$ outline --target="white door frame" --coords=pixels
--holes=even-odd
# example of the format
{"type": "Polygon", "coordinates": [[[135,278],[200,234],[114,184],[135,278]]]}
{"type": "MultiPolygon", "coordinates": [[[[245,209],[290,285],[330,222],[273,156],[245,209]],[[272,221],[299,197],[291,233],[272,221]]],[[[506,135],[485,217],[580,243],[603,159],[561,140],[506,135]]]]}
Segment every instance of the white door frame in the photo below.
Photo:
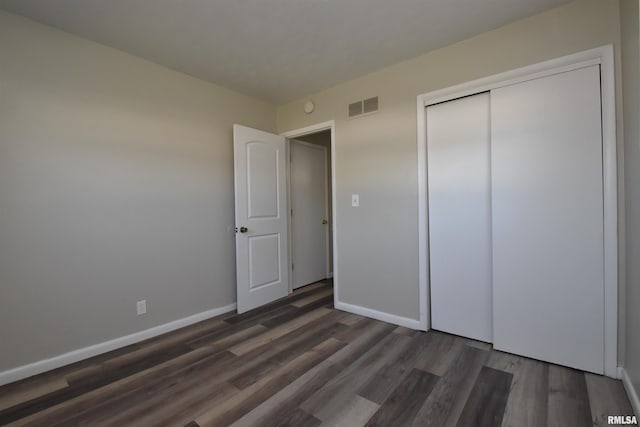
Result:
{"type": "Polygon", "coordinates": [[[614,378],[620,377],[617,366],[618,344],[618,214],[617,169],[616,116],[615,107],[614,55],[613,44],[562,57],[424,94],[417,96],[417,139],[418,173],[419,259],[420,324],[425,331],[430,327],[428,228],[427,217],[428,206],[427,202],[426,159],[427,148],[426,131],[426,106],[513,84],[594,65],[600,65],[601,78],[603,156],[604,222],[604,303],[605,307],[604,368],[605,375],[614,378]]]}
{"type": "MultiPolygon", "coordinates": [[[[338,257],[337,244],[336,197],[335,153],[335,121],[332,120],[281,133],[287,140],[287,152],[289,149],[289,139],[293,139],[307,135],[323,131],[330,130],[331,138],[331,155],[330,162],[331,166],[332,200],[332,243],[333,255],[332,262],[334,298],[334,304],[339,300],[338,296],[339,292],[338,282],[337,255],[338,257]]],[[[291,293],[293,287],[291,268],[291,243],[289,246],[289,288],[291,293]]],[[[287,170],[287,186],[290,190],[290,166],[287,170]]],[[[288,191],[288,209],[291,210],[291,198],[290,191],[288,191]]],[[[289,214],[289,232],[291,229],[291,217],[289,214]]],[[[289,233],[289,238],[291,241],[291,233],[289,233]]],[[[330,248],[327,244],[327,250],[330,248]]],[[[287,155],[290,156],[289,151],[287,155]]]]}
{"type": "MultiPolygon", "coordinates": [[[[321,145],[311,143],[293,138],[286,138],[286,144],[290,160],[288,164],[287,173],[288,178],[287,183],[288,201],[289,209],[292,210],[292,200],[291,183],[292,185],[291,172],[292,161],[291,152],[291,143],[295,143],[315,149],[322,150],[324,158],[324,170],[326,176],[327,166],[329,161],[327,157],[328,152],[326,147],[321,145]]],[[[331,269],[330,260],[330,252],[329,248],[330,240],[329,223],[325,229],[326,262],[325,269],[325,278],[329,278],[331,269]]],[[[328,220],[329,216],[328,198],[329,190],[328,179],[331,179],[327,175],[324,184],[324,200],[325,208],[323,213],[324,218],[328,220]]],[[[289,211],[288,223],[289,231],[290,248],[289,252],[292,254],[294,249],[292,215],[289,211]]],[[[293,289],[293,270],[290,276],[290,290],[293,289]]],[[[293,255],[291,259],[293,262],[293,255]]]]}

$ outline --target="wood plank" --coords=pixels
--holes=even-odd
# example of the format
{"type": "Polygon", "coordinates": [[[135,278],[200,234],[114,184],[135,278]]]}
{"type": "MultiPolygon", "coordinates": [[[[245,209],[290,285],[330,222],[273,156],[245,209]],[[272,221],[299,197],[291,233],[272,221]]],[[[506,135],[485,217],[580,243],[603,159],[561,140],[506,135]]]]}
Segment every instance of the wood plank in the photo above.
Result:
{"type": "MultiPolygon", "coordinates": [[[[280,338],[283,342],[275,344],[280,346],[283,350],[264,360],[259,364],[232,377],[229,382],[240,389],[244,389],[257,381],[265,375],[292,360],[298,356],[324,341],[330,338],[337,332],[343,330],[347,326],[337,323],[331,323],[328,318],[327,321],[320,323],[314,328],[307,329],[305,333],[291,339],[286,335],[280,338]]],[[[318,320],[325,320],[324,316],[318,320]]]]}
{"type": "MultiPolygon", "coordinates": [[[[61,384],[60,381],[67,383],[66,376],[71,374],[77,371],[91,366],[98,365],[114,357],[139,349],[139,344],[133,344],[103,354],[62,367],[31,377],[12,383],[4,385],[0,387],[0,396],[10,396],[16,394],[24,395],[24,398],[11,398],[11,400],[18,400],[11,405],[11,407],[17,407],[11,410],[19,410],[30,401],[37,401],[46,400],[49,394],[56,396],[64,387],[58,387],[54,384],[61,384]],[[43,390],[49,390],[45,393],[37,392],[38,389],[43,390]],[[34,389],[34,393],[29,391],[34,389]]],[[[9,409],[9,406],[0,410],[9,409]]]]}
{"type": "MultiPolygon", "coordinates": [[[[198,370],[202,364],[211,363],[219,363],[220,369],[225,369],[226,363],[231,362],[235,355],[229,352],[220,352],[212,354],[209,348],[203,347],[151,368],[122,379],[83,393],[82,391],[66,400],[59,401],[54,406],[44,401],[42,410],[29,412],[29,415],[14,412],[10,414],[13,421],[17,420],[15,425],[41,426],[50,427],[57,420],[64,420],[86,409],[99,405],[109,398],[127,393],[140,387],[148,387],[160,379],[164,379],[168,376],[179,375],[185,370],[198,370]]],[[[9,422],[1,418],[0,423],[9,422]]],[[[74,393],[78,393],[78,389],[74,389],[74,393]]]]}
{"type": "Polygon", "coordinates": [[[363,372],[376,372],[387,363],[396,359],[401,355],[412,341],[409,337],[390,333],[361,357],[337,375],[326,385],[303,403],[300,407],[323,421],[329,420],[335,413],[340,412],[350,399],[368,379],[366,375],[362,375],[363,372]]]}
{"type": "Polygon", "coordinates": [[[352,324],[348,329],[341,333],[336,336],[335,338],[343,341],[350,342],[358,338],[362,333],[370,328],[377,323],[384,323],[372,319],[366,318],[362,318],[361,320],[352,324]]]}
{"type": "MultiPolygon", "coordinates": [[[[341,427],[363,426],[379,408],[379,405],[364,398],[356,394],[350,396],[349,400],[342,405],[340,411],[334,413],[331,417],[321,424],[322,426],[341,427]]],[[[401,424],[393,424],[397,426],[401,424]]]]}
{"type": "Polygon", "coordinates": [[[193,349],[201,347],[209,347],[213,349],[218,349],[223,350],[229,347],[240,343],[266,332],[268,329],[262,325],[258,324],[244,328],[240,328],[234,333],[222,336],[219,335],[202,337],[187,344],[193,349]]]}
{"type": "Polygon", "coordinates": [[[320,291],[316,292],[311,295],[293,302],[289,305],[299,308],[309,304],[315,302],[320,299],[325,298],[328,296],[333,296],[333,288],[328,288],[320,291]]]}
{"type": "Polygon", "coordinates": [[[78,386],[83,389],[90,390],[147,369],[154,366],[173,359],[188,352],[192,351],[192,348],[181,343],[163,346],[160,348],[155,347],[143,348],[96,366],[92,366],[67,376],[66,378],[70,386],[78,386]]]}
{"type": "Polygon", "coordinates": [[[262,306],[254,309],[242,314],[233,316],[225,320],[231,324],[236,324],[258,319],[261,318],[264,320],[270,316],[290,311],[295,311],[296,308],[292,307],[291,303],[304,298],[321,291],[328,287],[326,284],[321,283],[317,285],[309,285],[309,286],[296,291],[292,294],[286,297],[262,306]]]}
{"type": "Polygon", "coordinates": [[[19,389],[14,389],[12,392],[4,391],[0,394],[0,411],[7,409],[32,400],[39,398],[43,396],[68,387],[66,379],[62,378],[56,378],[51,380],[40,383],[31,384],[30,386],[19,389]]]}
{"type": "Polygon", "coordinates": [[[288,418],[290,413],[298,408],[299,404],[312,394],[319,389],[338,373],[343,368],[327,359],[322,362],[301,376],[252,410],[247,413],[233,423],[231,427],[251,427],[257,425],[264,427],[274,427],[283,425],[288,418]]]}
{"type": "Polygon", "coordinates": [[[366,318],[363,317],[355,314],[350,313],[345,316],[340,322],[348,326],[351,326],[360,321],[366,318]]]}
{"type": "Polygon", "coordinates": [[[394,333],[396,333],[409,336],[411,337],[419,333],[420,333],[420,331],[408,328],[403,326],[398,326],[394,331],[394,333]]]}
{"type": "Polygon", "coordinates": [[[513,379],[502,423],[502,427],[534,427],[547,425],[548,399],[548,364],[538,361],[494,350],[490,354],[486,366],[513,374],[513,379]]]}
{"type": "Polygon", "coordinates": [[[326,279],[307,285],[301,287],[294,290],[292,294],[291,294],[286,298],[290,298],[294,296],[301,295],[307,293],[311,291],[315,291],[327,288],[327,287],[333,289],[333,283],[332,279],[326,279]]]}
{"type": "Polygon", "coordinates": [[[94,425],[118,427],[124,425],[168,425],[170,420],[178,418],[179,422],[173,424],[183,425],[193,417],[195,410],[225,399],[238,392],[236,388],[227,383],[218,383],[212,380],[212,374],[203,369],[199,373],[192,372],[166,379],[107,400],[101,404],[87,408],[79,407],[75,415],[57,423],[62,426],[69,425],[94,425]]]}
{"type": "Polygon", "coordinates": [[[598,427],[609,426],[607,416],[620,415],[633,415],[634,413],[623,385],[621,381],[590,373],[586,373],[585,376],[591,411],[593,425],[598,427]]]}
{"type": "MultiPolygon", "coordinates": [[[[210,370],[208,385],[214,387],[219,384],[237,374],[262,364],[264,359],[284,350],[288,349],[275,342],[271,342],[271,345],[266,349],[256,348],[255,352],[251,352],[226,363],[214,365],[210,367],[204,366],[188,372],[199,377],[206,374],[210,370]]],[[[201,412],[209,407],[205,401],[202,405],[197,404],[201,412]]],[[[340,314],[334,313],[334,320],[339,319],[340,314]]],[[[146,392],[146,394],[157,394],[157,390],[152,392],[146,392]]],[[[222,340],[224,341],[229,340],[230,336],[222,340]]],[[[242,332],[238,332],[237,336],[241,336],[242,332]]],[[[193,413],[188,415],[192,417],[193,413]]],[[[345,345],[341,342],[340,345],[345,345]]]]}
{"type": "Polygon", "coordinates": [[[227,426],[234,422],[289,384],[305,372],[325,359],[331,354],[343,347],[345,343],[331,339],[317,346],[312,350],[301,355],[264,378],[241,391],[235,396],[199,415],[194,420],[203,427],[214,426],[227,426]]]}
{"type": "Polygon", "coordinates": [[[584,373],[568,368],[555,365],[550,365],[549,370],[549,391],[548,414],[548,427],[573,427],[592,425],[591,412],[589,398],[584,373]]]}
{"type": "Polygon", "coordinates": [[[416,369],[413,369],[393,391],[366,425],[369,426],[411,425],[420,409],[433,390],[440,378],[428,372],[416,369]]]}
{"type": "Polygon", "coordinates": [[[484,366],[481,371],[471,392],[460,417],[457,423],[457,427],[474,427],[478,426],[493,427],[497,427],[501,426],[513,377],[513,375],[509,373],[484,366]]]}
{"type": "MultiPolygon", "coordinates": [[[[213,318],[204,320],[195,324],[190,325],[138,343],[140,349],[160,346],[160,349],[168,345],[181,343],[185,343],[199,336],[228,328],[230,325],[223,319],[221,315],[213,318]]],[[[110,358],[109,360],[114,360],[114,358],[110,358]]]]}
{"type": "MultiPolygon", "coordinates": [[[[398,358],[389,360],[382,368],[373,374],[369,374],[369,378],[358,391],[359,395],[377,404],[382,404],[396,387],[397,387],[412,370],[416,362],[424,358],[430,344],[433,336],[422,332],[421,334],[410,336],[411,340],[408,345],[398,358]]],[[[392,333],[397,333],[397,329],[392,333]]]]}
{"type": "Polygon", "coordinates": [[[491,351],[493,347],[491,343],[484,342],[471,339],[466,339],[465,345],[473,347],[483,350],[487,351],[491,351]]]}
{"type": "Polygon", "coordinates": [[[234,423],[234,427],[261,425],[267,427],[280,425],[280,420],[320,389],[347,366],[364,354],[392,331],[393,326],[380,322],[371,324],[369,329],[361,332],[358,338],[298,378],[292,383],[234,423]]]}
{"type": "Polygon", "coordinates": [[[427,334],[433,335],[432,342],[430,349],[424,358],[417,363],[415,367],[438,376],[443,376],[454,362],[465,346],[465,339],[451,335],[435,331],[429,331],[427,334]]]}
{"type": "Polygon", "coordinates": [[[168,426],[183,425],[191,419],[197,413],[207,408],[220,403],[238,394],[239,390],[232,385],[226,382],[213,385],[206,384],[206,380],[201,380],[199,385],[186,389],[180,393],[172,393],[172,395],[161,398],[155,398],[155,405],[149,405],[149,411],[136,411],[135,415],[121,416],[119,420],[112,420],[104,427],[120,427],[124,425],[149,426],[168,426]]]}
{"type": "MultiPolygon", "coordinates": [[[[48,396],[45,402],[32,402],[31,407],[14,409],[14,416],[27,416],[41,410],[46,407],[51,407],[68,400],[71,405],[73,402],[69,400],[74,397],[102,387],[107,384],[116,383],[119,378],[131,378],[132,373],[144,372],[145,365],[132,366],[141,370],[139,371],[128,366],[129,371],[123,370],[117,370],[113,373],[105,372],[100,371],[101,375],[94,381],[78,381],[68,392],[53,396],[48,396]]],[[[238,333],[225,337],[207,348],[194,359],[186,356],[187,365],[200,362],[197,358],[201,356],[206,360],[216,353],[223,350],[226,346],[234,344],[254,335],[266,330],[265,326],[256,325],[238,333]]],[[[146,364],[150,367],[159,366],[165,371],[171,368],[171,364],[175,362],[174,369],[178,369],[181,358],[174,355],[174,359],[168,359],[169,368],[162,363],[156,364],[156,360],[152,359],[146,364]]],[[[153,374],[153,370],[145,369],[150,373],[151,377],[144,377],[150,385],[154,385],[153,374]]],[[[106,394],[99,400],[106,400],[110,395],[106,394]]],[[[136,388],[130,386],[126,391],[131,391],[136,388]]],[[[185,352],[181,350],[176,353],[181,355],[185,352]]],[[[86,368],[82,373],[86,376],[86,368]]],[[[167,359],[166,354],[161,360],[167,359]]],[[[121,363],[119,359],[115,365],[121,363]]]]}
{"type": "Polygon", "coordinates": [[[278,424],[279,426],[304,427],[315,427],[320,425],[321,421],[299,408],[297,408],[290,412],[284,417],[280,419],[278,424]]]}
{"type": "Polygon", "coordinates": [[[287,322],[300,318],[300,316],[304,314],[325,306],[330,305],[332,309],[333,299],[333,295],[329,295],[299,308],[296,308],[296,310],[273,317],[265,321],[263,321],[260,323],[270,328],[275,327],[287,322]]]}
{"type": "Polygon", "coordinates": [[[221,320],[214,321],[204,321],[194,325],[171,332],[162,339],[156,338],[140,343],[139,348],[129,352],[112,358],[97,365],[93,365],[76,371],[66,376],[67,381],[71,385],[103,384],[107,382],[112,382],[166,361],[191,351],[191,347],[187,346],[185,343],[198,337],[214,333],[220,336],[233,333],[229,324],[221,320]]]}
{"type": "Polygon", "coordinates": [[[415,418],[414,425],[455,426],[482,367],[488,356],[488,352],[473,347],[463,346],[457,357],[445,374],[441,377],[433,391],[424,403],[415,418]]]}
{"type": "Polygon", "coordinates": [[[211,425],[260,426],[333,424],[370,425],[496,425],[504,395],[508,395],[503,413],[502,426],[606,425],[606,416],[631,414],[630,405],[620,382],[610,379],[492,350],[486,362],[481,361],[491,345],[434,331],[424,333],[324,307],[332,303],[326,284],[320,284],[257,312],[240,316],[227,314],[130,346],[12,384],[0,387],[0,424],[52,427],[74,425],[183,425],[198,426],[198,417],[210,417],[211,425]],[[505,393],[504,375],[512,375],[511,388],[505,393]],[[239,355],[228,350],[246,345],[246,350],[239,355]]]}
{"type": "Polygon", "coordinates": [[[332,313],[331,310],[323,308],[319,308],[293,319],[289,322],[272,329],[256,337],[234,346],[230,348],[231,352],[239,356],[247,353],[272,341],[296,329],[301,327],[314,320],[332,313]]]}
{"type": "MultiPolygon", "coordinates": [[[[227,398],[239,390],[224,381],[226,375],[233,371],[233,367],[239,364],[234,355],[232,359],[219,359],[214,356],[208,360],[206,359],[192,365],[161,376],[155,381],[150,380],[140,387],[129,387],[115,395],[105,395],[105,400],[89,407],[86,415],[81,412],[86,409],[86,405],[79,405],[76,416],[66,419],[63,425],[78,425],[87,422],[94,424],[119,426],[131,424],[131,420],[156,413],[163,413],[162,417],[153,422],[154,426],[164,419],[170,421],[176,418],[182,418],[178,424],[182,425],[193,417],[194,412],[201,409],[222,398],[227,398]],[[172,408],[171,416],[163,414],[167,408],[172,408]]],[[[233,355],[226,351],[219,354],[233,355]]],[[[148,425],[146,422],[139,425],[148,425]]]]}

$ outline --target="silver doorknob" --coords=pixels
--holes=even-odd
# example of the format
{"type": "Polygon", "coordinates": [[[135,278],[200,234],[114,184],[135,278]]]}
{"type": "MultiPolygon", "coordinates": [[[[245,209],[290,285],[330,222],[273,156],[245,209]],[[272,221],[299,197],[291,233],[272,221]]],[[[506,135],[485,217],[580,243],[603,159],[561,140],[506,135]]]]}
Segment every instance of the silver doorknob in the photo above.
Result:
{"type": "Polygon", "coordinates": [[[241,226],[239,230],[240,232],[241,233],[246,233],[248,230],[248,228],[243,226],[242,227],[241,226]]]}
{"type": "Polygon", "coordinates": [[[329,222],[325,219],[323,219],[322,222],[323,225],[327,225],[328,223],[329,222]]]}

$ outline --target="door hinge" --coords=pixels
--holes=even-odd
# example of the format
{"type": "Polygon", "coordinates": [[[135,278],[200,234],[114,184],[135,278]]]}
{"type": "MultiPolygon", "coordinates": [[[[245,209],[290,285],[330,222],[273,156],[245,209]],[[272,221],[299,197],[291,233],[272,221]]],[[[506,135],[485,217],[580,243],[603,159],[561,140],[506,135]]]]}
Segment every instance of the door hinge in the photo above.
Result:
{"type": "Polygon", "coordinates": [[[293,272],[294,269],[294,265],[292,262],[292,267],[291,268],[293,272]]]}
{"type": "Polygon", "coordinates": [[[291,216],[293,216],[293,209],[291,209],[291,216]]]}

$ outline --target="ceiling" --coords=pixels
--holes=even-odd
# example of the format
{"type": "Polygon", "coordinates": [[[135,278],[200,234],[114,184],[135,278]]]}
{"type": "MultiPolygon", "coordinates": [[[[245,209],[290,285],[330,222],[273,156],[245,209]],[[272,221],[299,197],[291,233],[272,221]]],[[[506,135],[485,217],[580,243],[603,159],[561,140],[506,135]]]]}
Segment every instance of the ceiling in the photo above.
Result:
{"type": "Polygon", "coordinates": [[[171,68],[277,104],[301,97],[384,67],[565,3],[570,0],[107,0],[0,0],[1,8],[130,53],[171,68]]]}

